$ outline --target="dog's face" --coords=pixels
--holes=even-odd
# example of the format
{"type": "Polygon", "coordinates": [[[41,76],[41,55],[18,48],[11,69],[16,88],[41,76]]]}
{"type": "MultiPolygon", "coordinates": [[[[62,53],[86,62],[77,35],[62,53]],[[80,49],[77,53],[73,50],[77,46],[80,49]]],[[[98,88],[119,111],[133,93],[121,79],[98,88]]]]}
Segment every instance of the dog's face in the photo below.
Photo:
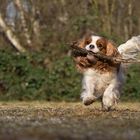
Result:
{"type": "Polygon", "coordinates": [[[87,50],[91,51],[95,53],[98,53],[103,54],[109,56],[116,56],[118,52],[116,48],[113,43],[106,39],[102,37],[98,36],[90,35],[91,36],[87,36],[80,40],[79,43],[79,47],[84,48],[87,50]]]}
{"type": "Polygon", "coordinates": [[[98,36],[90,36],[89,38],[85,38],[88,40],[86,46],[85,47],[86,50],[89,50],[95,53],[98,53],[100,51],[100,46],[102,46],[98,43],[100,39],[101,40],[101,37],[98,36]],[[90,39],[89,39],[90,38],[90,39]]]}

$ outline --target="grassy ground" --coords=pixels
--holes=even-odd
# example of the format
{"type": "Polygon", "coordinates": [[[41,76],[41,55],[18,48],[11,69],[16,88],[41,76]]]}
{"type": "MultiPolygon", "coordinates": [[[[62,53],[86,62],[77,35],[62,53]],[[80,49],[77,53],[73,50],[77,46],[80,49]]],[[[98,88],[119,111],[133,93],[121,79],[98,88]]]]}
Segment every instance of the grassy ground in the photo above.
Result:
{"type": "Polygon", "coordinates": [[[81,103],[67,103],[63,102],[59,103],[49,102],[0,102],[0,140],[42,140],[68,140],[72,139],[77,140],[93,140],[91,139],[100,140],[123,140],[121,139],[128,140],[140,140],[140,103],[120,103],[115,111],[107,112],[103,112],[100,107],[100,103],[96,103],[88,107],[83,106],[81,103]]]}

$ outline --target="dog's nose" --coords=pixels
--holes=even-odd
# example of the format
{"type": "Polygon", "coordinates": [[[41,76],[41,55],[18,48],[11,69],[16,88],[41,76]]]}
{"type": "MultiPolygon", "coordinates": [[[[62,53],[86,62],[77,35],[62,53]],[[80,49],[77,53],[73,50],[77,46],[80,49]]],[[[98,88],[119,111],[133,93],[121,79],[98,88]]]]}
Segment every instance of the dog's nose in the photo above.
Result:
{"type": "Polygon", "coordinates": [[[94,45],[90,45],[89,48],[92,49],[96,47],[94,45]]]}

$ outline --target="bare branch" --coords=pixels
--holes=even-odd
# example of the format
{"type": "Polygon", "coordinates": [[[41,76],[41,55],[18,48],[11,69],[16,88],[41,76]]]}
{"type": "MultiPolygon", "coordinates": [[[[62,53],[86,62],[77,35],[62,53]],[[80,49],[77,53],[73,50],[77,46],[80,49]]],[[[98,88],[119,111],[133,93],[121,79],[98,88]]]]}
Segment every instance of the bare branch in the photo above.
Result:
{"type": "Polygon", "coordinates": [[[18,51],[22,53],[25,52],[26,52],[26,51],[22,45],[20,43],[18,39],[14,34],[12,30],[7,26],[0,12],[0,26],[2,29],[2,30],[8,39],[18,51]]]}

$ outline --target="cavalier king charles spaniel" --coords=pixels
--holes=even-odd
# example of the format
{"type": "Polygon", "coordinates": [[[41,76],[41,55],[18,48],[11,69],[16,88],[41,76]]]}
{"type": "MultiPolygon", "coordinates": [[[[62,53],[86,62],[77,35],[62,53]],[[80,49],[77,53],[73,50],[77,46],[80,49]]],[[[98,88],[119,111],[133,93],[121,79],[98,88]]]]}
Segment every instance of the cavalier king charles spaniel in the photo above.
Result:
{"type": "MultiPolygon", "coordinates": [[[[103,109],[108,110],[109,110],[117,103],[120,96],[120,91],[121,91],[124,80],[122,65],[119,63],[117,63],[102,61],[92,55],[88,55],[86,56],[75,56],[74,58],[78,70],[83,73],[82,88],[81,98],[82,98],[84,105],[88,105],[92,104],[95,100],[100,99],[98,98],[102,99],[102,105],[103,109]]],[[[121,57],[121,56],[118,50],[112,42],[103,37],[93,35],[89,35],[79,40],[75,43],[74,44],[81,48],[83,48],[94,53],[97,53],[112,57],[121,57]]]]}

